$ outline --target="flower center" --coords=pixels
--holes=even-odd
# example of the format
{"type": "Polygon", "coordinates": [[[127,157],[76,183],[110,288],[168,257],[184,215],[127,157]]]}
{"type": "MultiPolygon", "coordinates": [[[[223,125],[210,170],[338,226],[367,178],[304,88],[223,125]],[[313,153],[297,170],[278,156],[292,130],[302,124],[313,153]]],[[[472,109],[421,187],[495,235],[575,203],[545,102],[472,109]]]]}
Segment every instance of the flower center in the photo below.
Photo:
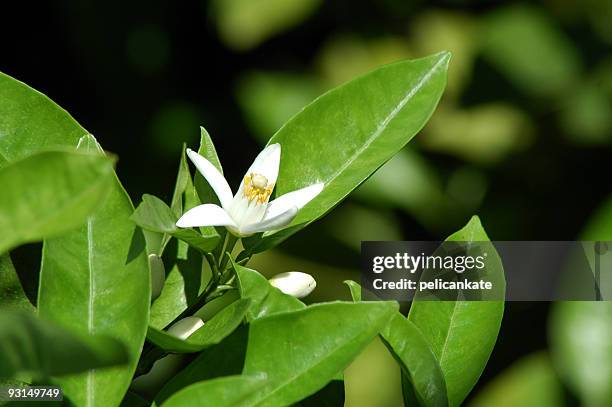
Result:
{"type": "Polygon", "coordinates": [[[265,203],[271,194],[275,184],[268,184],[268,180],[264,175],[252,173],[245,176],[244,181],[244,193],[247,198],[249,202],[256,200],[260,204],[265,203]]]}

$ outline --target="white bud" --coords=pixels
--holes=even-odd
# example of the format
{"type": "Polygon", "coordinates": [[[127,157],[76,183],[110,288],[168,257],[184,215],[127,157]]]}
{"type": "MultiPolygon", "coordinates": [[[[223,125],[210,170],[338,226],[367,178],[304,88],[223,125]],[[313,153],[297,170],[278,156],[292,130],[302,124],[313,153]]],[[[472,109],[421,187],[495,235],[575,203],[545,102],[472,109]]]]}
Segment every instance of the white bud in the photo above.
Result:
{"type": "Polygon", "coordinates": [[[165,279],[165,268],[162,260],[157,254],[152,254],[148,257],[151,274],[151,298],[152,300],[156,299],[160,295],[164,285],[165,279]]]}
{"type": "Polygon", "coordinates": [[[172,335],[181,339],[186,339],[190,336],[196,331],[204,325],[203,319],[194,316],[190,316],[182,319],[173,324],[167,331],[168,334],[172,335]]]}
{"type": "Polygon", "coordinates": [[[272,277],[269,281],[271,285],[277,288],[286,294],[298,298],[302,298],[310,294],[316,288],[316,281],[310,274],[295,271],[278,274],[272,277]]]}

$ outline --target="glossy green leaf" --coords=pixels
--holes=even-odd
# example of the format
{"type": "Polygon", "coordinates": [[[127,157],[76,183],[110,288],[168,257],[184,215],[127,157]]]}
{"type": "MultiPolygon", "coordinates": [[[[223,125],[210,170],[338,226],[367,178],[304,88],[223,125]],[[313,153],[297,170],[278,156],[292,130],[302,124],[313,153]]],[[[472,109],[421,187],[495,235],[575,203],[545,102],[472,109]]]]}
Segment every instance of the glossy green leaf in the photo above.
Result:
{"type": "Polygon", "coordinates": [[[242,326],[220,343],[204,350],[188,365],[179,372],[169,381],[164,386],[156,396],[154,401],[157,405],[161,404],[169,397],[181,389],[195,383],[219,377],[241,374],[243,367],[246,351],[248,335],[248,326],[242,326]]]}
{"type": "Polygon", "coordinates": [[[169,207],[160,199],[152,195],[144,194],[141,203],[134,212],[131,218],[136,224],[144,229],[154,232],[167,234],[186,242],[191,246],[203,252],[209,252],[216,247],[219,241],[219,237],[216,233],[209,235],[203,235],[190,228],[178,228],[176,225],[177,218],[170,207],[169,207]]]}
{"type": "Polygon", "coordinates": [[[265,375],[242,375],[238,376],[230,376],[197,383],[187,387],[173,395],[162,404],[162,407],[179,407],[191,405],[215,407],[230,407],[247,405],[250,398],[265,381],[266,379],[265,375]]]}
{"type": "Polygon", "coordinates": [[[307,224],[322,216],[337,204],[403,147],[424,125],[432,114],[445,87],[447,66],[450,58],[450,53],[441,53],[429,57],[387,65],[324,94],[293,117],[272,137],[269,143],[280,143],[282,147],[280,170],[276,188],[276,197],[317,182],[325,182],[324,191],[300,211],[291,225],[307,224]]]}
{"type": "MultiPolygon", "coordinates": [[[[436,358],[423,335],[415,325],[398,312],[394,316],[381,333],[381,337],[384,343],[399,364],[402,370],[402,384],[405,404],[408,406],[412,405],[433,406],[448,406],[445,381],[441,368],[436,358]]],[[[362,286],[353,281],[347,280],[343,282],[349,287],[353,301],[361,301],[362,286]]]]}
{"type": "MultiPolygon", "coordinates": [[[[419,301],[417,294],[410,310],[409,318],[423,334],[440,364],[446,383],[449,405],[452,407],[460,405],[478,380],[488,360],[496,341],[503,315],[504,301],[419,301]]],[[[477,217],[473,217],[466,226],[449,237],[446,241],[477,242],[489,242],[488,237],[477,217]]],[[[488,254],[485,271],[489,277],[503,284],[503,266],[493,246],[487,248],[488,254]]]]}
{"type": "Polygon", "coordinates": [[[247,298],[251,300],[251,305],[247,313],[247,320],[250,321],[269,315],[280,312],[298,310],[306,307],[301,301],[294,297],[283,293],[277,288],[272,286],[265,277],[256,271],[233,263],[233,267],[238,279],[241,298],[247,298]]]}
{"type": "Polygon", "coordinates": [[[81,225],[109,191],[113,177],[113,160],[103,156],[65,151],[39,153],[9,164],[0,170],[0,185],[2,185],[2,197],[0,201],[0,230],[11,232],[0,235],[0,254],[20,244],[41,240],[45,237],[55,236],[81,225]]]}
{"type": "MultiPolygon", "coordinates": [[[[130,361],[126,366],[102,370],[91,370],[86,373],[57,379],[67,397],[76,405],[99,406],[114,406],[119,405],[131,381],[145,338],[149,316],[150,296],[150,273],[143,245],[134,244],[142,237],[129,218],[133,210],[132,201],[116,179],[110,193],[82,227],[60,237],[46,240],[43,247],[38,303],[39,315],[75,332],[85,334],[102,334],[121,339],[127,347],[130,361]]],[[[80,143],[80,149],[101,154],[100,147],[91,135],[80,143]]]]}
{"type": "Polygon", "coordinates": [[[384,330],[381,335],[383,341],[402,368],[402,376],[404,400],[406,405],[415,405],[444,407],[448,406],[446,387],[443,373],[439,364],[426,339],[417,327],[400,313],[396,313],[384,330]]]}
{"type": "Polygon", "coordinates": [[[3,311],[0,315],[0,352],[3,356],[0,360],[0,378],[11,378],[18,374],[30,374],[41,377],[48,377],[52,375],[63,375],[80,372],[93,368],[110,366],[127,362],[128,358],[125,347],[120,341],[102,335],[90,336],[76,335],[60,327],[46,321],[39,319],[27,312],[3,311]]]}
{"type": "Polygon", "coordinates": [[[203,263],[202,256],[194,249],[189,249],[185,259],[180,259],[176,258],[173,263],[165,264],[171,270],[167,275],[161,294],[153,303],[151,307],[150,322],[150,326],[159,330],[163,329],[176,318],[192,304],[196,301],[199,295],[203,290],[206,283],[203,279],[202,267],[203,263]]]}
{"type": "Polygon", "coordinates": [[[35,307],[31,304],[24,291],[9,254],[0,255],[0,311],[11,310],[22,310],[28,312],[35,312],[35,307]]]}
{"type": "Polygon", "coordinates": [[[7,163],[24,158],[36,152],[64,147],[72,147],[76,146],[80,138],[88,132],[77,123],[68,113],[44,95],[21,82],[0,72],[0,126],[0,168],[7,163]]]}
{"type": "Polygon", "coordinates": [[[177,353],[187,353],[198,352],[208,347],[219,343],[236,329],[243,320],[249,307],[251,301],[248,299],[241,299],[234,302],[223,309],[208,321],[188,338],[183,340],[171,335],[164,331],[149,327],[147,337],[150,341],[166,351],[177,353]]]}
{"type": "Polygon", "coordinates": [[[548,356],[544,353],[537,353],[520,359],[486,385],[467,406],[472,407],[488,407],[492,406],[501,407],[556,407],[564,405],[563,390],[548,356]]]}
{"type": "Polygon", "coordinates": [[[296,311],[280,313],[255,320],[250,327],[244,374],[266,373],[267,377],[265,384],[259,387],[245,406],[268,406],[289,405],[302,399],[322,388],[349,364],[353,359],[383,328],[398,309],[397,304],[389,302],[367,303],[336,303],[318,304],[296,311]]]}
{"type": "Polygon", "coordinates": [[[562,379],[580,398],[584,406],[606,406],[612,399],[612,343],[610,339],[612,335],[612,302],[607,301],[593,302],[585,302],[573,301],[556,303],[552,311],[549,330],[549,338],[553,362],[562,379]]]}

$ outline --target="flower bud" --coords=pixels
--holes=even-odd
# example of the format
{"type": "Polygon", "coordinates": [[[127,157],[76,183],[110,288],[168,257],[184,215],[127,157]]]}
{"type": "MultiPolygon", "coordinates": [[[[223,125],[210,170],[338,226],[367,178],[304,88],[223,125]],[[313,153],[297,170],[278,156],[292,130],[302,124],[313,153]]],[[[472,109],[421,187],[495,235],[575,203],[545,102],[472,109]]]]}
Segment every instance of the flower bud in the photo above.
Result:
{"type": "Polygon", "coordinates": [[[271,285],[277,288],[286,294],[298,298],[302,298],[310,294],[316,288],[316,282],[312,276],[306,273],[293,271],[278,274],[272,277],[269,281],[271,285]]]}
{"type": "Polygon", "coordinates": [[[172,335],[181,339],[186,339],[190,336],[196,331],[204,325],[203,319],[194,316],[190,316],[182,319],[173,324],[167,331],[168,334],[172,335]]]}
{"type": "Polygon", "coordinates": [[[165,268],[162,259],[157,254],[152,254],[148,257],[151,274],[151,299],[153,300],[157,298],[161,293],[165,280],[165,268]]]}

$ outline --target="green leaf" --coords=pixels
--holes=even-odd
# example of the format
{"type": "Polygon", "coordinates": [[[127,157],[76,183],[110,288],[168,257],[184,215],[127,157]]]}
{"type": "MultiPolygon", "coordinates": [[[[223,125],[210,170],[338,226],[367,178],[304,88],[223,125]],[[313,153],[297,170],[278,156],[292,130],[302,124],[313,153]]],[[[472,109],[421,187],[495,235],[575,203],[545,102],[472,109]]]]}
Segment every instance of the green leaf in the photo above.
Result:
{"type": "Polygon", "coordinates": [[[164,402],[162,407],[181,407],[191,405],[218,407],[230,407],[247,405],[250,398],[265,381],[266,379],[265,375],[242,375],[238,376],[229,376],[197,383],[189,386],[173,395],[164,402]]]}
{"type": "Polygon", "coordinates": [[[269,143],[281,143],[282,155],[276,190],[276,197],[317,182],[325,182],[325,190],[299,212],[292,225],[307,224],[322,216],[337,204],[403,147],[424,125],[432,114],[445,87],[446,75],[450,54],[445,52],[424,58],[387,65],[328,92],[314,101],[291,119],[272,137],[269,143]]]}
{"type": "MultiPolygon", "coordinates": [[[[398,312],[394,316],[381,333],[381,337],[384,343],[399,364],[402,370],[402,383],[405,405],[440,406],[448,406],[445,381],[441,368],[436,358],[423,335],[415,325],[398,312]]],[[[350,279],[343,282],[349,287],[353,301],[361,301],[362,286],[350,279]]]]}
{"type": "Polygon", "coordinates": [[[138,226],[149,231],[168,234],[187,243],[191,246],[203,252],[209,252],[216,247],[219,241],[219,237],[216,233],[209,235],[203,235],[190,228],[186,229],[177,227],[176,222],[178,219],[170,208],[160,199],[152,195],[144,194],[141,203],[132,214],[131,218],[138,226]]]}
{"type": "Polygon", "coordinates": [[[73,334],[55,325],[37,318],[32,314],[21,311],[3,311],[0,315],[0,352],[3,356],[0,360],[0,378],[11,378],[18,374],[32,374],[39,377],[48,377],[52,375],[65,375],[84,371],[88,369],[110,366],[127,362],[128,358],[125,348],[121,342],[106,336],[99,335],[93,336],[81,336],[73,334]]]}
{"type": "Polygon", "coordinates": [[[336,303],[318,304],[296,311],[280,313],[255,320],[250,326],[248,346],[243,374],[265,373],[268,377],[266,381],[249,400],[245,406],[269,406],[288,405],[304,398],[322,388],[349,364],[353,359],[383,328],[397,310],[397,304],[388,302],[368,303],[336,303]]]}
{"type": "Polygon", "coordinates": [[[294,297],[283,293],[278,289],[270,284],[266,278],[256,271],[239,265],[233,262],[231,263],[238,278],[239,287],[241,298],[247,298],[251,300],[251,305],[247,313],[247,321],[250,321],[280,312],[302,309],[306,307],[301,301],[294,297]]]}
{"type": "Polygon", "coordinates": [[[24,158],[36,152],[63,147],[72,147],[76,145],[80,138],[88,133],[64,110],[44,95],[7,75],[0,73],[0,137],[0,168],[10,162],[24,158]]]}
{"type": "Polygon", "coordinates": [[[556,303],[552,311],[549,329],[549,338],[553,362],[564,382],[579,396],[584,406],[607,406],[612,398],[612,343],[610,339],[612,335],[612,302],[607,301],[593,302],[586,302],[573,301],[556,303]]]}
{"type": "Polygon", "coordinates": [[[8,253],[4,255],[0,255],[0,311],[11,310],[21,310],[34,313],[35,307],[31,304],[24,291],[18,276],[8,253]]]}
{"type": "Polygon", "coordinates": [[[109,191],[113,176],[113,160],[103,156],[64,151],[38,153],[16,162],[9,164],[0,170],[0,185],[2,185],[2,198],[0,202],[0,230],[12,232],[0,234],[0,254],[20,244],[37,241],[45,237],[57,236],[84,223],[87,217],[99,204],[109,191]]]}
{"type": "MultiPolygon", "coordinates": [[[[129,362],[126,366],[103,370],[91,370],[87,373],[56,379],[66,394],[75,405],[100,406],[114,406],[119,405],[131,381],[145,338],[149,316],[150,296],[150,275],[143,241],[142,246],[135,244],[141,236],[129,218],[133,210],[132,201],[116,179],[110,193],[82,227],[60,237],[46,240],[44,244],[38,299],[39,315],[75,332],[85,334],[102,334],[121,339],[128,348],[129,362]]],[[[89,135],[79,147],[91,150],[101,150],[93,137],[89,135]]]]}
{"type": "Polygon", "coordinates": [[[219,343],[233,332],[240,324],[244,318],[249,307],[250,303],[250,299],[241,299],[236,301],[224,308],[189,337],[185,340],[178,338],[163,331],[150,327],[148,331],[147,338],[153,343],[168,352],[181,353],[189,353],[198,352],[206,348],[219,343]]]}
{"type": "Polygon", "coordinates": [[[345,280],[344,282],[348,287],[349,288],[352,300],[355,302],[361,301],[362,296],[361,291],[362,293],[362,288],[359,284],[354,281],[350,280],[345,280]]]}
{"type": "MultiPolygon", "coordinates": [[[[417,294],[407,317],[420,329],[440,364],[446,382],[449,404],[452,407],[460,405],[478,380],[487,362],[496,341],[503,315],[504,301],[420,301],[417,294]]],[[[446,241],[477,242],[489,242],[488,237],[477,217],[473,217],[466,226],[449,237],[446,241]]],[[[503,266],[492,244],[487,250],[488,254],[485,271],[491,279],[503,282],[503,266]]]]}
{"type": "Polygon", "coordinates": [[[200,293],[203,291],[206,281],[203,281],[202,268],[203,264],[202,257],[196,250],[192,249],[188,251],[185,259],[174,258],[174,264],[169,264],[170,271],[167,276],[160,296],[154,301],[151,307],[150,326],[159,330],[163,329],[176,318],[192,304],[196,301],[200,293]]]}
{"type": "Polygon", "coordinates": [[[426,339],[417,327],[400,313],[396,313],[384,330],[381,335],[384,343],[398,362],[402,369],[402,383],[405,405],[438,406],[443,407],[448,406],[446,387],[443,373],[439,364],[426,339]]]}
{"type": "Polygon", "coordinates": [[[520,359],[486,385],[467,406],[472,407],[513,407],[517,406],[526,407],[553,407],[565,405],[563,391],[549,358],[545,353],[536,353],[520,359]]]}
{"type": "Polygon", "coordinates": [[[219,377],[240,374],[243,368],[246,351],[248,332],[248,326],[242,326],[219,344],[206,349],[200,353],[200,355],[168,381],[156,396],[154,401],[158,405],[162,403],[169,397],[181,389],[195,383],[219,377]]]}

